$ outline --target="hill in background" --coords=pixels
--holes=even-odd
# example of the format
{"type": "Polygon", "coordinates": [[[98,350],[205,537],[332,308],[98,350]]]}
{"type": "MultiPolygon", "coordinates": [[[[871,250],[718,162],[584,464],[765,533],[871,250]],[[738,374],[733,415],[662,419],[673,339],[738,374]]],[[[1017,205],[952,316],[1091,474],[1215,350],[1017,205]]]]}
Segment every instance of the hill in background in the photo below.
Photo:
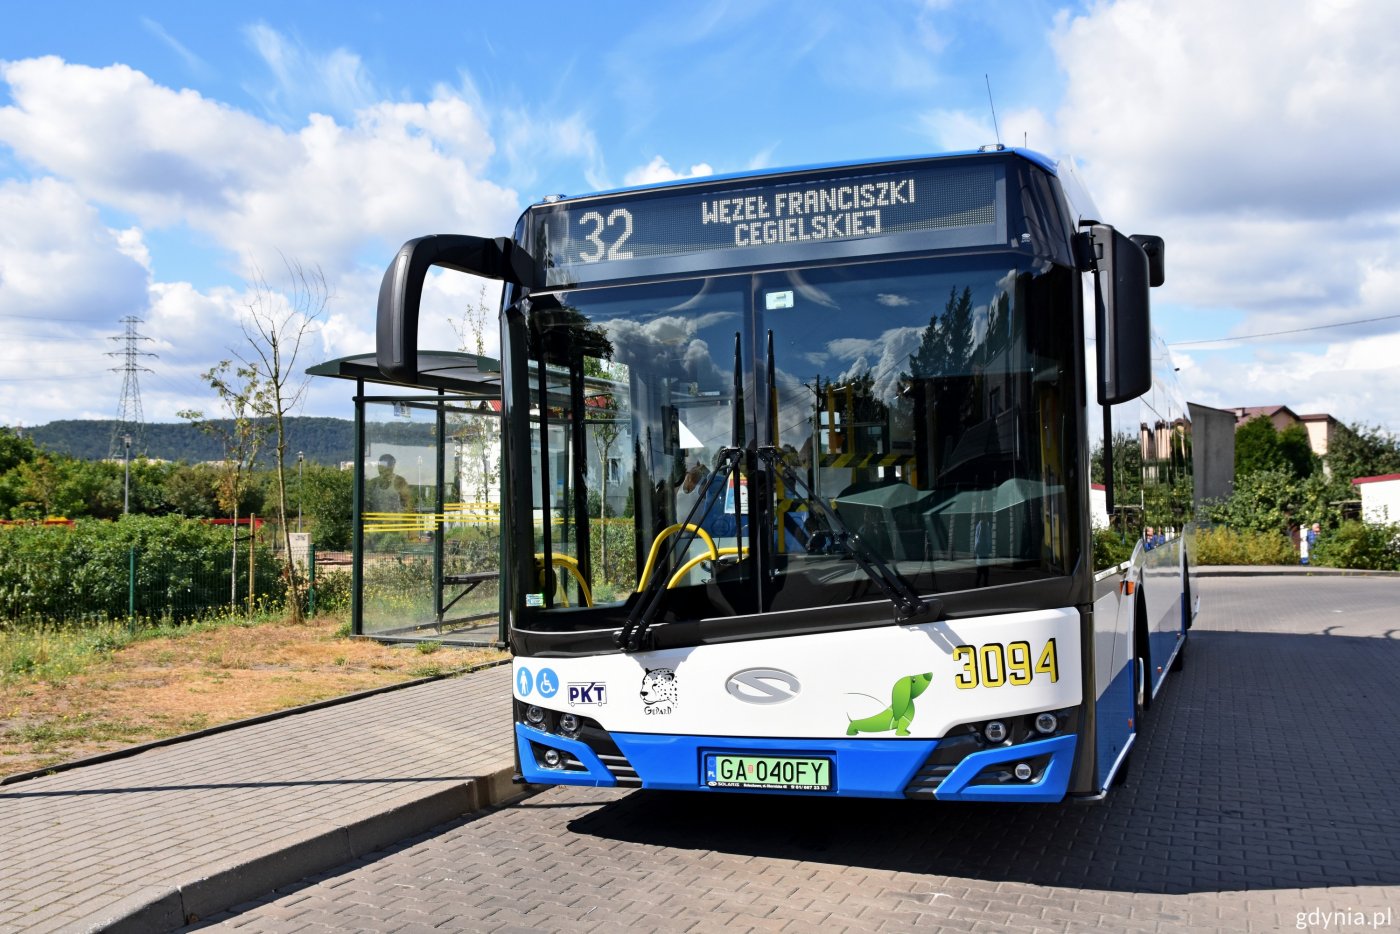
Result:
{"type": "MultiPolygon", "coordinates": [[[[307,461],[332,466],[354,459],[353,421],[346,419],[300,416],[286,419],[288,459],[293,462],[297,451],[304,452],[307,461]]],[[[143,425],[141,445],[133,445],[133,456],[141,454],[154,459],[193,462],[222,460],[224,453],[219,441],[190,423],[154,423],[143,425]]],[[[62,420],[22,430],[40,448],[86,460],[99,460],[107,458],[115,421],[110,420],[62,420]]],[[[271,462],[271,450],[264,450],[258,460],[265,465],[271,462]]],[[[227,427],[228,420],[213,420],[227,427]]]]}

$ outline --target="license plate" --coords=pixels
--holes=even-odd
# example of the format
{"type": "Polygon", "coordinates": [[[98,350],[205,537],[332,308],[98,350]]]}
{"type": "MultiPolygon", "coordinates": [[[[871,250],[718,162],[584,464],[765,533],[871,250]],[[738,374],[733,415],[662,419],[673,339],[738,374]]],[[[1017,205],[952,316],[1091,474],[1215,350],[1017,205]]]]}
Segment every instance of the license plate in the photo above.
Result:
{"type": "Polygon", "coordinates": [[[829,791],[832,787],[832,759],[824,757],[799,757],[720,754],[706,754],[704,761],[704,782],[710,788],[743,788],[800,791],[829,791]]]}

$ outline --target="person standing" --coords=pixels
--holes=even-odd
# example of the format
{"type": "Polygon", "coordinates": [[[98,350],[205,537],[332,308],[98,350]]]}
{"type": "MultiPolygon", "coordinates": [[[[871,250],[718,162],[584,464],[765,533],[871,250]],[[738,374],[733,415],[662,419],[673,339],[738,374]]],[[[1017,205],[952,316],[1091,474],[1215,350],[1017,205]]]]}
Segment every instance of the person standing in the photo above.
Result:
{"type": "Polygon", "coordinates": [[[1300,563],[1304,565],[1310,565],[1312,554],[1320,533],[1320,523],[1313,522],[1311,527],[1300,531],[1300,563]]]}
{"type": "Polygon", "coordinates": [[[378,459],[378,476],[366,482],[365,487],[369,512],[407,512],[413,509],[413,492],[405,478],[395,473],[396,458],[386,453],[378,459]]]}

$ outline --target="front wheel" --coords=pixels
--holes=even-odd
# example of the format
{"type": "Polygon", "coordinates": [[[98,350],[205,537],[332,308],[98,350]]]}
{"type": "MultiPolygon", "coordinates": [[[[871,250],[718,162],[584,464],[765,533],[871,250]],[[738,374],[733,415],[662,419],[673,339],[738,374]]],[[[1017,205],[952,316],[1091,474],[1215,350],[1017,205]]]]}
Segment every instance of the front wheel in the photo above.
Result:
{"type": "Polygon", "coordinates": [[[1147,628],[1145,596],[1140,581],[1137,587],[1134,635],[1134,662],[1138,669],[1135,693],[1135,725],[1139,716],[1151,707],[1152,697],[1151,656],[1147,628]]]}

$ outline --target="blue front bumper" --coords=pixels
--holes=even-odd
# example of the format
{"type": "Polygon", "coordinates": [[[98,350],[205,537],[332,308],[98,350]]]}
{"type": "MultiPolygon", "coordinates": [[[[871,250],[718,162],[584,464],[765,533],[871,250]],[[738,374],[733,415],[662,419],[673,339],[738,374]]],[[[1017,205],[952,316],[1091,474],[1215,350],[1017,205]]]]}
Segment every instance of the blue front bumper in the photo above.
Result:
{"type": "MultiPolygon", "coordinates": [[[[825,739],[759,739],[744,737],[708,737],[615,733],[610,736],[644,788],[701,791],[732,791],[708,787],[701,779],[703,755],[718,752],[781,756],[825,756],[833,761],[833,787],[830,792],[772,791],[763,793],[889,798],[905,798],[912,779],[937,748],[937,740],[825,739]]],[[[1067,735],[974,752],[959,762],[937,787],[933,796],[940,800],[1030,802],[1053,802],[1065,798],[1075,751],[1076,736],[1067,735]],[[1049,761],[1034,781],[975,785],[977,778],[995,767],[1047,756],[1049,761]]],[[[515,730],[523,779],[531,783],[611,787],[619,785],[617,774],[585,742],[556,735],[518,723],[515,730]],[[557,750],[565,767],[548,769],[542,762],[545,750],[557,750]]]]}

